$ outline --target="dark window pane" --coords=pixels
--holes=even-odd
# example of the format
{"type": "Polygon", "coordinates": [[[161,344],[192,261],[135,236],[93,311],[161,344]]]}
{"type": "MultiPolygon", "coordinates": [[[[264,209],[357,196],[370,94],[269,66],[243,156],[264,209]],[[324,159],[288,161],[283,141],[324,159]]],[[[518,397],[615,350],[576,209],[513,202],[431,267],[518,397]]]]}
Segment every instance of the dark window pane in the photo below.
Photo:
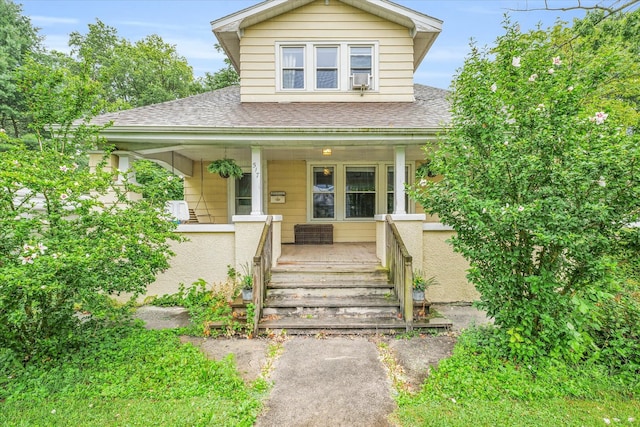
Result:
{"type": "Polygon", "coordinates": [[[346,218],[372,218],[375,214],[375,193],[348,193],[346,196],[346,218]]]}

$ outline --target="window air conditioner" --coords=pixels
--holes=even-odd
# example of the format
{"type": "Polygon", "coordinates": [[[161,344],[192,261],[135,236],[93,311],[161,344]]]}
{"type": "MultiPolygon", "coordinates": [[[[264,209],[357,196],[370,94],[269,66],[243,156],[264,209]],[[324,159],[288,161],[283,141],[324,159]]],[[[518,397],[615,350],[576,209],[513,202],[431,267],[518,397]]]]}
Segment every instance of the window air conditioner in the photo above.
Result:
{"type": "Polygon", "coordinates": [[[367,73],[355,73],[351,75],[352,85],[352,90],[365,90],[370,87],[370,83],[371,75],[367,73]]]}

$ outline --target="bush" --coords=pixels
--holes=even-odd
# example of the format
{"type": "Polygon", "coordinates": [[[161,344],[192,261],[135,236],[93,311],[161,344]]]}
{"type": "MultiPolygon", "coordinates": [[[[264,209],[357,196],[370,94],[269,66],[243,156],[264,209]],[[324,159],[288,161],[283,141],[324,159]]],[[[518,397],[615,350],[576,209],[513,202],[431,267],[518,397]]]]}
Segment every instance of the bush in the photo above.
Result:
{"type": "Polygon", "coordinates": [[[83,153],[68,155],[49,148],[38,151],[27,150],[14,140],[10,149],[0,157],[0,347],[8,348],[28,359],[37,355],[47,357],[60,351],[68,351],[68,345],[73,344],[81,326],[81,318],[88,316],[107,317],[110,302],[104,296],[126,292],[136,296],[146,291],[146,286],[155,280],[155,275],[169,266],[167,260],[171,253],[167,240],[177,238],[173,230],[175,226],[165,216],[162,205],[145,200],[131,201],[129,195],[137,188],[125,182],[118,186],[114,176],[98,167],[95,173],[78,166],[76,157],[83,153]],[[107,203],[106,193],[115,198],[107,203]]]}

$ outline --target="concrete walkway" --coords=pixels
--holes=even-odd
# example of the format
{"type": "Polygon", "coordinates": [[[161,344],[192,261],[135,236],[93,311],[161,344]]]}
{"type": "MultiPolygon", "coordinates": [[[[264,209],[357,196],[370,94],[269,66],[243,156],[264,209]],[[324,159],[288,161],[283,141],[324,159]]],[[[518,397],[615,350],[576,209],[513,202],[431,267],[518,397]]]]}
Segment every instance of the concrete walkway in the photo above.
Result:
{"type": "MultiPolygon", "coordinates": [[[[435,336],[425,335],[399,339],[392,336],[293,336],[280,338],[284,350],[273,360],[268,354],[274,339],[209,339],[183,336],[183,341],[193,343],[212,359],[221,359],[230,354],[234,355],[239,372],[248,383],[263,375],[266,366],[273,364],[267,378],[273,385],[256,425],[260,427],[319,426],[392,426],[388,416],[395,410],[394,392],[387,370],[376,342],[380,342],[389,349],[409,390],[418,390],[432,367],[452,353],[456,332],[474,324],[483,324],[489,321],[482,312],[467,306],[441,306],[438,311],[453,321],[453,332],[435,336]]],[[[141,307],[135,316],[144,320],[148,328],[164,328],[184,325],[185,318],[180,312],[152,307],[141,307]]]]}
{"type": "Polygon", "coordinates": [[[363,337],[351,338],[339,337],[323,339],[297,337],[286,342],[283,355],[274,363],[274,371],[270,378],[274,384],[264,409],[256,425],[262,427],[301,426],[390,426],[387,417],[395,408],[390,381],[383,366],[378,359],[378,351],[375,344],[363,337]]]}

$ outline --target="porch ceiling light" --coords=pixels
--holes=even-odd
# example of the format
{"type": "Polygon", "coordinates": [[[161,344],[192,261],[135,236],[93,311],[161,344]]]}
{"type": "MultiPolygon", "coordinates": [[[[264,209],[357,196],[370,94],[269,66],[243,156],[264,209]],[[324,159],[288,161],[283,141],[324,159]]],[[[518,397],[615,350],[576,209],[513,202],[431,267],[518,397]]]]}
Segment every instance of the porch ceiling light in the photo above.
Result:
{"type": "Polygon", "coordinates": [[[332,154],[332,149],[330,148],[323,148],[322,151],[322,155],[325,156],[331,156],[332,154]]]}

